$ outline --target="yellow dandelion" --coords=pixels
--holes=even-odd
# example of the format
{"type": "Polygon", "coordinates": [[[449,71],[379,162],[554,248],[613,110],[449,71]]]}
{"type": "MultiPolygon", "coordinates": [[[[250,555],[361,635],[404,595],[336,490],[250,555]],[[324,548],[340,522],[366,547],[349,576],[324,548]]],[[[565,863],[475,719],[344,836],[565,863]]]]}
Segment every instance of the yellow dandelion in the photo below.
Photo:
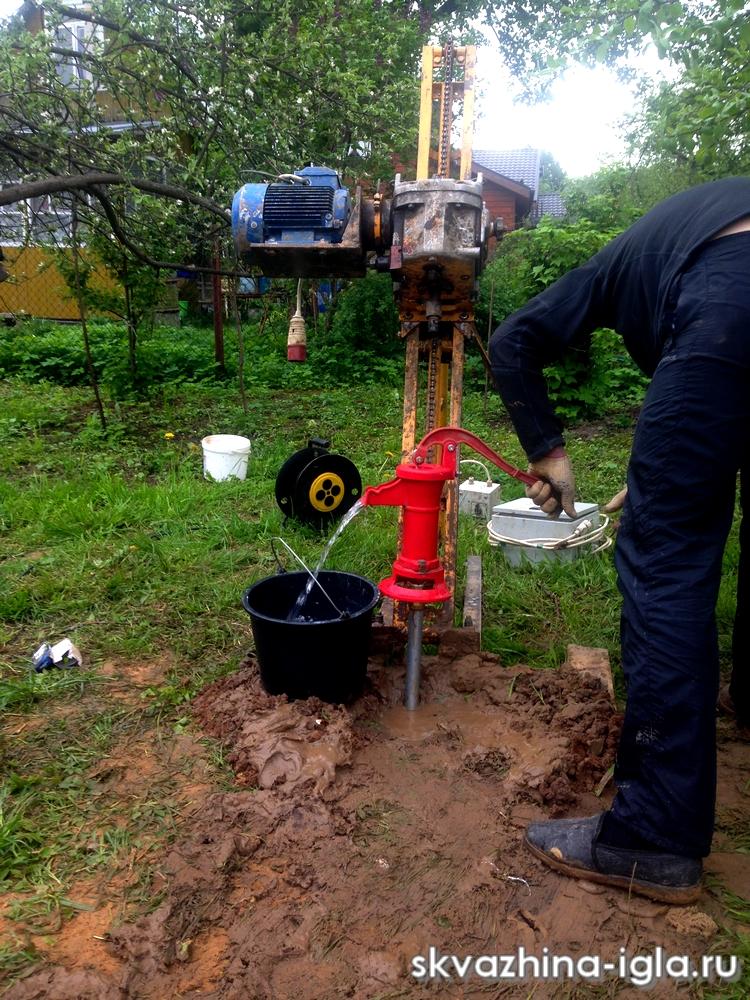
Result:
{"type": "Polygon", "coordinates": [[[167,432],[163,435],[166,440],[170,440],[174,439],[175,436],[173,432],[167,432]]]}

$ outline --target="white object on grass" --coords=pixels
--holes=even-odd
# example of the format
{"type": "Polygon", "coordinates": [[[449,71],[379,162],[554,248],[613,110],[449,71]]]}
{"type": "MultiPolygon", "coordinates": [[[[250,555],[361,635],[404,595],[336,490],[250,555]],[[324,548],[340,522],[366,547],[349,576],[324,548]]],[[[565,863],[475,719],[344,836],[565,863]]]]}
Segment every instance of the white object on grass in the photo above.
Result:
{"type": "Polygon", "coordinates": [[[204,477],[216,481],[222,481],[232,478],[242,480],[246,478],[248,459],[251,448],[251,441],[243,436],[224,434],[208,435],[202,439],[204,477]]]}
{"type": "Polygon", "coordinates": [[[612,544],[611,538],[604,536],[610,518],[601,514],[596,504],[575,503],[577,518],[572,519],[562,512],[558,518],[550,518],[527,498],[521,498],[497,506],[493,510],[491,519],[487,526],[490,545],[500,545],[510,565],[519,566],[525,560],[532,562],[573,560],[585,552],[590,553],[604,550],[612,544]]]}

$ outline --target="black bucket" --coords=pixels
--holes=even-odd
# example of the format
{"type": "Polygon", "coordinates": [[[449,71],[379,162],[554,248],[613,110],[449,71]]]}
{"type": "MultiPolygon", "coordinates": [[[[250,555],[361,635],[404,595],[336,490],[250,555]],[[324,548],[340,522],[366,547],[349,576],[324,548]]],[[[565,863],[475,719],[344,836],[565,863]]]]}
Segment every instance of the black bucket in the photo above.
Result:
{"type": "Polygon", "coordinates": [[[380,596],[377,587],[367,579],[353,574],[322,570],[317,578],[334,605],[317,585],[313,587],[302,609],[305,621],[287,620],[310,575],[300,571],[280,574],[260,580],[243,593],[243,606],[250,616],[262,683],[269,694],[286,694],[291,700],[315,696],[329,703],[350,703],[362,693],[366,675],[373,609],[380,596]],[[339,611],[346,612],[346,617],[340,617],[339,611]]]}

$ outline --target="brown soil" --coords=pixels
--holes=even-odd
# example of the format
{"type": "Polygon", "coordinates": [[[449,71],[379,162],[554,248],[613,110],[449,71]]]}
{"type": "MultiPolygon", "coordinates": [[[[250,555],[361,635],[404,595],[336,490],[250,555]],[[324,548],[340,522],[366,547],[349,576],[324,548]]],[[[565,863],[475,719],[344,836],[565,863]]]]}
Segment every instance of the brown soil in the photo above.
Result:
{"type": "MultiPolygon", "coordinates": [[[[596,954],[616,959],[621,946],[636,954],[661,945],[671,954],[703,955],[715,940],[722,907],[707,890],[696,907],[681,911],[552,873],[523,850],[523,829],[530,819],[553,815],[584,815],[605,807],[610,785],[599,799],[592,793],[612,763],[621,720],[598,682],[565,669],[553,672],[501,668],[493,655],[455,652],[455,658],[425,657],[422,706],[412,714],[400,706],[404,669],[371,662],[369,692],[349,710],[312,700],[290,703],[262,692],[254,662],[207,688],[194,702],[195,717],[207,733],[224,741],[237,779],[236,790],[206,793],[168,855],[153,866],[154,910],[136,921],[108,927],[91,913],[74,918],[60,934],[81,947],[58,944],[49,955],[56,962],[14,984],[6,995],[11,1000],[94,998],[242,998],[246,1000],[326,1000],[339,997],[387,1000],[424,996],[426,990],[408,977],[411,958],[433,946],[456,955],[508,953],[522,945],[533,954],[596,954]]],[[[748,888],[747,859],[733,850],[732,831],[739,817],[747,824],[750,756],[723,726],[720,745],[721,785],[718,810],[724,816],[710,870],[741,894],[748,888]]],[[[494,987],[477,980],[434,986],[433,994],[447,997],[528,996],[534,984],[494,987]]],[[[112,774],[127,784],[146,758],[135,753],[112,774]]],[[[536,984],[535,997],[569,995],[561,985],[536,984]]],[[[671,988],[659,984],[651,996],[672,996],[671,988]]],[[[621,985],[618,996],[636,996],[621,985]]]]}

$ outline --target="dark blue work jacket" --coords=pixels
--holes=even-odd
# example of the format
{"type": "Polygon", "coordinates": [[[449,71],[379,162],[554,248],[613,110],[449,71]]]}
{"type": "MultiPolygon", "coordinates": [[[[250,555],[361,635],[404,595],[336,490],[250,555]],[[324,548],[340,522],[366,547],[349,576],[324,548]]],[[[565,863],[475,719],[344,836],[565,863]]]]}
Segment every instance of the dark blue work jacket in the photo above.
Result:
{"type": "Polygon", "coordinates": [[[626,348],[640,369],[651,376],[659,361],[679,283],[679,275],[690,264],[704,244],[732,222],[750,214],[750,177],[733,177],[700,185],[662,201],[583,265],[571,271],[504,321],[491,337],[490,354],[494,379],[527,455],[532,462],[563,442],[562,428],[549,400],[542,369],[559,358],[567,347],[582,342],[597,327],[613,328],[622,336],[626,348]]]}

